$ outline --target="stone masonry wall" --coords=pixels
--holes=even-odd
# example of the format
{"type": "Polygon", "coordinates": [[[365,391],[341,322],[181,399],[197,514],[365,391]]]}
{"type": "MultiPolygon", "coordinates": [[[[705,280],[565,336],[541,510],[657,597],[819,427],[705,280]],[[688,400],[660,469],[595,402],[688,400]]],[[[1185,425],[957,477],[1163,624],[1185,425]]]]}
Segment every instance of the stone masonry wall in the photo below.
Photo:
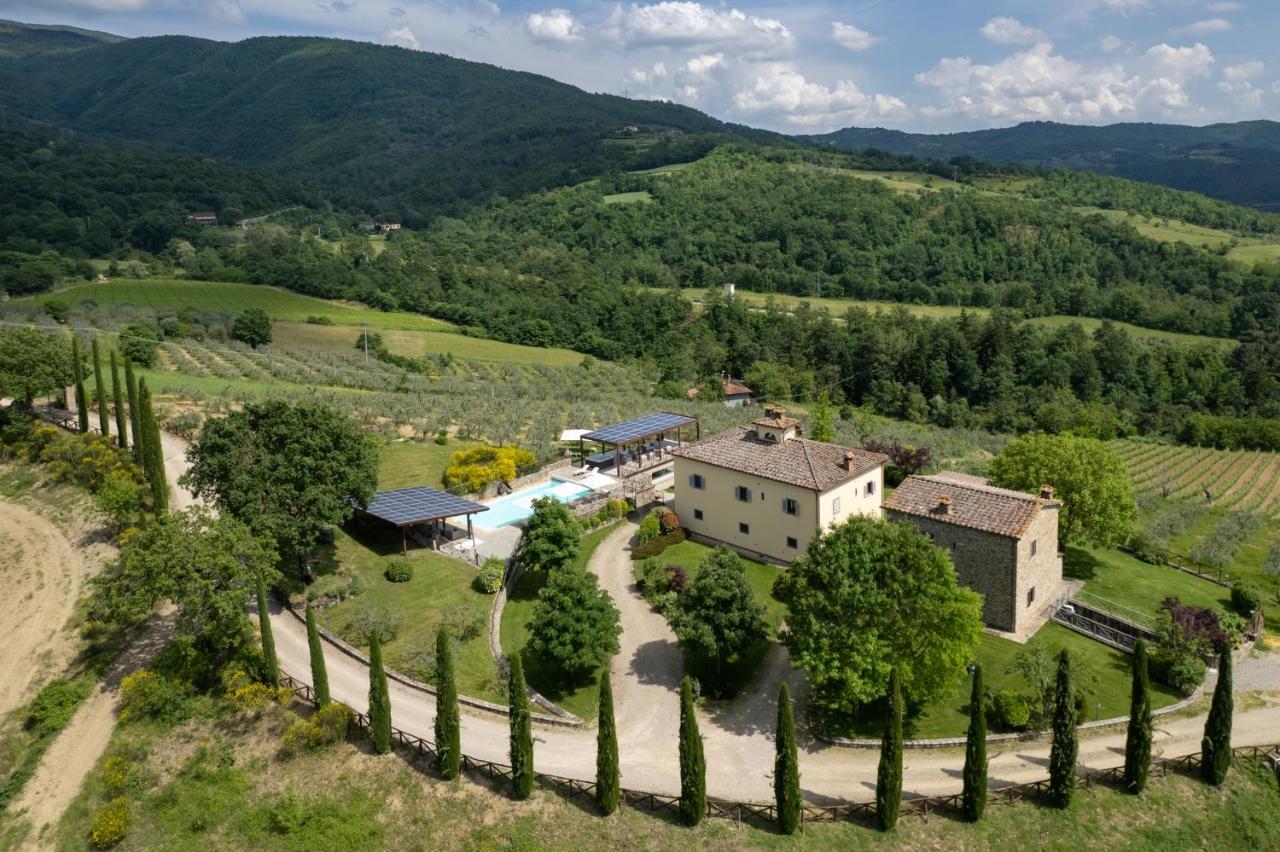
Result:
{"type": "Polygon", "coordinates": [[[988,626],[999,630],[1013,632],[1017,625],[1018,609],[1016,605],[1017,582],[1015,540],[969,528],[887,510],[886,514],[890,520],[910,522],[923,532],[931,535],[935,544],[949,551],[955,566],[958,583],[983,595],[983,620],[988,626]]]}
{"type": "Polygon", "coordinates": [[[1018,569],[1016,599],[1016,631],[1021,633],[1025,622],[1035,618],[1047,606],[1061,595],[1063,586],[1062,562],[1059,556],[1058,527],[1060,513],[1057,508],[1045,508],[1038,512],[1024,537],[1017,543],[1018,569]],[[1035,555],[1031,554],[1034,542],[1035,555]]]}

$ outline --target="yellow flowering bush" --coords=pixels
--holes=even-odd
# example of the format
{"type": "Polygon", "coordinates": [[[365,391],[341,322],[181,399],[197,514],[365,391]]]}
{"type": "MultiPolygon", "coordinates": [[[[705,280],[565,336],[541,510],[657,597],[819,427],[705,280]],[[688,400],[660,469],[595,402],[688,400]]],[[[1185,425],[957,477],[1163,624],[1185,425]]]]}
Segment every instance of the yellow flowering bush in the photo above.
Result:
{"type": "Polygon", "coordinates": [[[100,810],[95,817],[91,831],[90,839],[94,846],[101,849],[113,847],[122,841],[128,834],[131,828],[132,820],[130,804],[126,797],[120,796],[111,801],[100,810]]]}

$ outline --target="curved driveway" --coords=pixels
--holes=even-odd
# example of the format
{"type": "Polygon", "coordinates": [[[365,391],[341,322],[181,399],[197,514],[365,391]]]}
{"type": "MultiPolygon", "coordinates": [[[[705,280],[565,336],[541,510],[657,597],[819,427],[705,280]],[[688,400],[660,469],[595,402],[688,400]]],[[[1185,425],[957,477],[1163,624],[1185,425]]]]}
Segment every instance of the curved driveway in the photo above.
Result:
{"type": "MultiPolygon", "coordinates": [[[[678,795],[678,682],[683,673],[680,655],[664,618],[653,611],[633,587],[627,543],[634,527],[625,523],[602,543],[589,565],[622,612],[621,650],[612,665],[623,786],[678,795]]],[[[767,801],[772,798],[773,726],[777,685],[783,676],[800,680],[787,663],[784,650],[776,649],[751,691],[725,706],[700,708],[699,716],[707,757],[709,795],[730,799],[767,801]]],[[[878,752],[873,749],[845,749],[802,740],[800,758],[801,782],[805,797],[814,802],[866,801],[874,797],[878,752]]],[[[595,770],[595,731],[538,726],[535,730],[535,764],[541,772],[592,781],[595,770]]],[[[909,795],[946,795],[961,791],[962,750],[907,751],[904,762],[904,791],[909,795]]],[[[993,788],[1047,777],[1048,741],[991,745],[989,776],[993,788]]],[[[506,718],[475,712],[462,713],[463,751],[478,759],[507,763],[508,729],[506,718]]],[[[271,616],[281,669],[302,682],[311,682],[305,627],[291,615],[274,610],[271,616]]],[[[393,681],[389,683],[394,726],[414,735],[433,740],[434,698],[393,681]]],[[[368,670],[361,662],[331,649],[326,656],[332,697],[363,713],[367,708],[368,670]]],[[[1270,745],[1280,740],[1280,695],[1268,694],[1262,706],[1235,714],[1234,745],[1270,745]]],[[[1180,755],[1199,751],[1204,715],[1157,720],[1154,755],[1180,755]]],[[[1079,765],[1092,770],[1122,765],[1125,733],[1120,727],[1111,733],[1081,737],[1079,765]]],[[[166,461],[173,478],[185,465],[179,439],[164,435],[166,461]]],[[[1280,664],[1275,652],[1262,657],[1256,652],[1237,666],[1237,678],[1256,667],[1270,670],[1280,664]]],[[[175,506],[191,502],[186,494],[176,495],[175,506]]]]}

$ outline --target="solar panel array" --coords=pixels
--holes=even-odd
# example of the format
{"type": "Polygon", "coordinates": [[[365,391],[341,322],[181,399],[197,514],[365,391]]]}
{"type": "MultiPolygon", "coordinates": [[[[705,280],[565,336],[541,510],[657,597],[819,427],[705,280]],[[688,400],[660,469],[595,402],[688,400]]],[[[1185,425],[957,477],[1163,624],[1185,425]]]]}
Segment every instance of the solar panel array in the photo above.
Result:
{"type": "Polygon", "coordinates": [[[644,438],[696,422],[696,418],[664,412],[647,415],[617,424],[611,425],[584,435],[583,439],[610,444],[619,444],[644,438]]]}
{"type": "Polygon", "coordinates": [[[365,511],[369,514],[398,526],[489,510],[487,506],[430,487],[421,486],[384,491],[375,493],[365,511]]]}

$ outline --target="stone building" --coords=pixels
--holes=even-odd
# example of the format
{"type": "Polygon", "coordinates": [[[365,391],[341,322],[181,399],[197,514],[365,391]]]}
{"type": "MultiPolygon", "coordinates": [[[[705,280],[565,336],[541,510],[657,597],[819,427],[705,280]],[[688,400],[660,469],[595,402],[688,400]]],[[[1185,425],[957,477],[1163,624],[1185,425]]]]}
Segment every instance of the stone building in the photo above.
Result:
{"type": "Polygon", "coordinates": [[[775,405],[766,405],[764,415],[747,427],[738,427],[674,450],[675,508],[683,526],[696,537],[723,543],[747,554],[786,564],[804,552],[811,537],[854,514],[880,517],[885,455],[802,438],[800,422],[775,405]]]}
{"type": "Polygon", "coordinates": [[[883,504],[888,519],[911,522],[951,554],[959,582],[984,596],[983,619],[989,627],[1025,638],[1039,628],[1064,589],[1061,558],[1058,548],[1059,501],[1054,500],[1052,488],[1046,485],[1039,496],[993,487],[980,477],[944,472],[933,476],[908,476],[883,504]]]}

